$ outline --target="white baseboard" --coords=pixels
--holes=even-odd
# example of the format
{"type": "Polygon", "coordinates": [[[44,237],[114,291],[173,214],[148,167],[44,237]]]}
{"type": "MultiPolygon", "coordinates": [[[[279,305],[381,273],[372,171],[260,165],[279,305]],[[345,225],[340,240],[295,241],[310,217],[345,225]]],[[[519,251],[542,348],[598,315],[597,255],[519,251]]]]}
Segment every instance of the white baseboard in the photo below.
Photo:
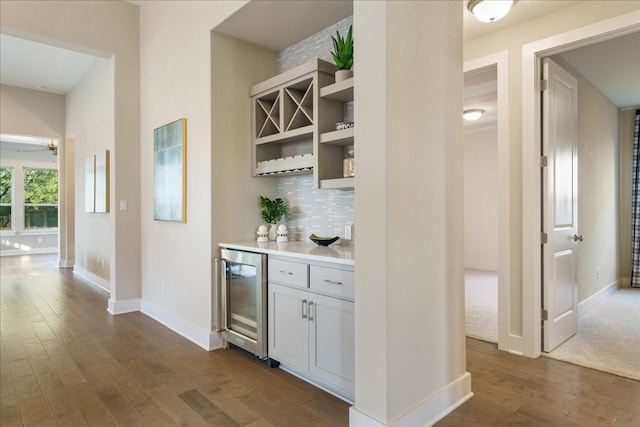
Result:
{"type": "Polygon", "coordinates": [[[52,248],[33,248],[29,250],[14,249],[6,250],[0,250],[0,256],[7,256],[28,255],[45,254],[58,253],[58,247],[54,247],[52,248]]]}
{"type": "Polygon", "coordinates": [[[618,281],[614,281],[599,291],[595,293],[583,301],[578,304],[578,313],[579,317],[583,315],[593,307],[599,303],[607,297],[616,292],[618,288],[618,281]]]}
{"type": "Polygon", "coordinates": [[[464,266],[465,268],[481,270],[488,271],[498,271],[498,267],[497,263],[490,262],[476,261],[465,261],[464,266]]]}
{"type": "Polygon", "coordinates": [[[73,265],[73,273],[81,276],[92,284],[100,288],[105,291],[110,293],[110,283],[105,279],[96,275],[85,269],[77,265],[73,265]]]}
{"type": "Polygon", "coordinates": [[[409,412],[404,414],[391,422],[385,424],[359,411],[353,405],[349,411],[349,426],[354,427],[381,427],[385,426],[400,427],[430,426],[446,416],[473,396],[471,389],[471,375],[466,373],[427,398],[420,404],[409,412]]]}
{"type": "Polygon", "coordinates": [[[123,314],[133,312],[140,311],[141,303],[140,299],[119,300],[117,301],[109,297],[107,310],[110,314],[115,315],[123,314]]]}
{"type": "Polygon", "coordinates": [[[141,312],[147,315],[187,339],[199,346],[208,351],[214,350],[223,347],[223,340],[218,332],[206,330],[186,320],[179,317],[154,303],[142,300],[141,312]]]}
{"type": "Polygon", "coordinates": [[[74,266],[74,260],[64,260],[58,259],[58,267],[61,268],[69,268],[74,266]]]}

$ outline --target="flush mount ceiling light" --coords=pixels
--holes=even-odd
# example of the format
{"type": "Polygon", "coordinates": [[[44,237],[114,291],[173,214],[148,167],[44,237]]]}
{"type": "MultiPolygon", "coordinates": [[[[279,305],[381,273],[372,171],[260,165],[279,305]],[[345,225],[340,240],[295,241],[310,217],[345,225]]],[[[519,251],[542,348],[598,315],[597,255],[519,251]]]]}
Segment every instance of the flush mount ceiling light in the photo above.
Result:
{"type": "Polygon", "coordinates": [[[514,2],[514,0],[469,0],[467,7],[479,21],[491,23],[503,18],[508,13],[514,2]]]}
{"type": "Polygon", "coordinates": [[[463,111],[463,116],[466,121],[474,121],[479,119],[484,112],[486,110],[480,109],[469,109],[463,111]]]}

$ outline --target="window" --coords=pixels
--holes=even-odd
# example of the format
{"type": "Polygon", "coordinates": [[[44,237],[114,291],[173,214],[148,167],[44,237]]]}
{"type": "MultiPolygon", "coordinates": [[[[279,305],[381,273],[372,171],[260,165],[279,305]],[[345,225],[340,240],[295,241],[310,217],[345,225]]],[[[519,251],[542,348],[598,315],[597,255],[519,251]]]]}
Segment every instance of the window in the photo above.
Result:
{"type": "Polygon", "coordinates": [[[24,230],[32,230],[46,228],[58,228],[58,174],[57,170],[49,169],[25,168],[24,169],[24,230]]]}
{"type": "Polygon", "coordinates": [[[9,167],[0,167],[0,230],[12,230],[12,209],[13,177],[13,168],[9,167]]]}

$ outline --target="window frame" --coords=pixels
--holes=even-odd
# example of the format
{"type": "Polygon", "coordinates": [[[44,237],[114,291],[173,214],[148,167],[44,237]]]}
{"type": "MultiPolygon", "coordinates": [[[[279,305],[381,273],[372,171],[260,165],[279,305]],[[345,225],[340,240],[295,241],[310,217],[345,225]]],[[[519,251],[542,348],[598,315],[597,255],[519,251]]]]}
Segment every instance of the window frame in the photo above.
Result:
{"type": "Polygon", "coordinates": [[[22,202],[21,206],[22,224],[22,228],[21,232],[26,235],[41,234],[44,232],[58,232],[59,228],[59,171],[57,167],[55,168],[39,166],[22,165],[22,202]],[[35,170],[47,170],[56,172],[56,197],[57,203],[26,203],[24,194],[26,186],[24,180],[26,169],[35,170]],[[27,207],[49,207],[52,206],[56,206],[57,226],[55,227],[27,227],[26,221],[27,207]]]}
{"type": "Polygon", "coordinates": [[[15,219],[15,210],[16,189],[15,180],[16,174],[15,172],[16,166],[9,164],[0,164],[0,168],[5,168],[11,170],[11,191],[10,197],[11,201],[10,203],[4,202],[0,202],[0,206],[9,206],[11,209],[11,214],[10,227],[6,229],[0,229],[0,235],[15,236],[16,232],[15,219]]]}

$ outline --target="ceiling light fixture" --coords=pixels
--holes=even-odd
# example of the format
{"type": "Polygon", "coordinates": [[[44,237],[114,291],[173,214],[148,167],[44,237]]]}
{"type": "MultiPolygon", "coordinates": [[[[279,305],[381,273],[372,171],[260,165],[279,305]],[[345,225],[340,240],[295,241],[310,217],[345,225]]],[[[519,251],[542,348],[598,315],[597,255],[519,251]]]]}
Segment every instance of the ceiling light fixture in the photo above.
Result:
{"type": "Polygon", "coordinates": [[[483,22],[492,23],[503,18],[508,13],[514,2],[514,0],[469,0],[467,7],[479,21],[483,22]]]}
{"type": "Polygon", "coordinates": [[[473,121],[477,120],[481,117],[485,110],[481,109],[469,109],[463,111],[463,116],[466,121],[473,121]]]}

